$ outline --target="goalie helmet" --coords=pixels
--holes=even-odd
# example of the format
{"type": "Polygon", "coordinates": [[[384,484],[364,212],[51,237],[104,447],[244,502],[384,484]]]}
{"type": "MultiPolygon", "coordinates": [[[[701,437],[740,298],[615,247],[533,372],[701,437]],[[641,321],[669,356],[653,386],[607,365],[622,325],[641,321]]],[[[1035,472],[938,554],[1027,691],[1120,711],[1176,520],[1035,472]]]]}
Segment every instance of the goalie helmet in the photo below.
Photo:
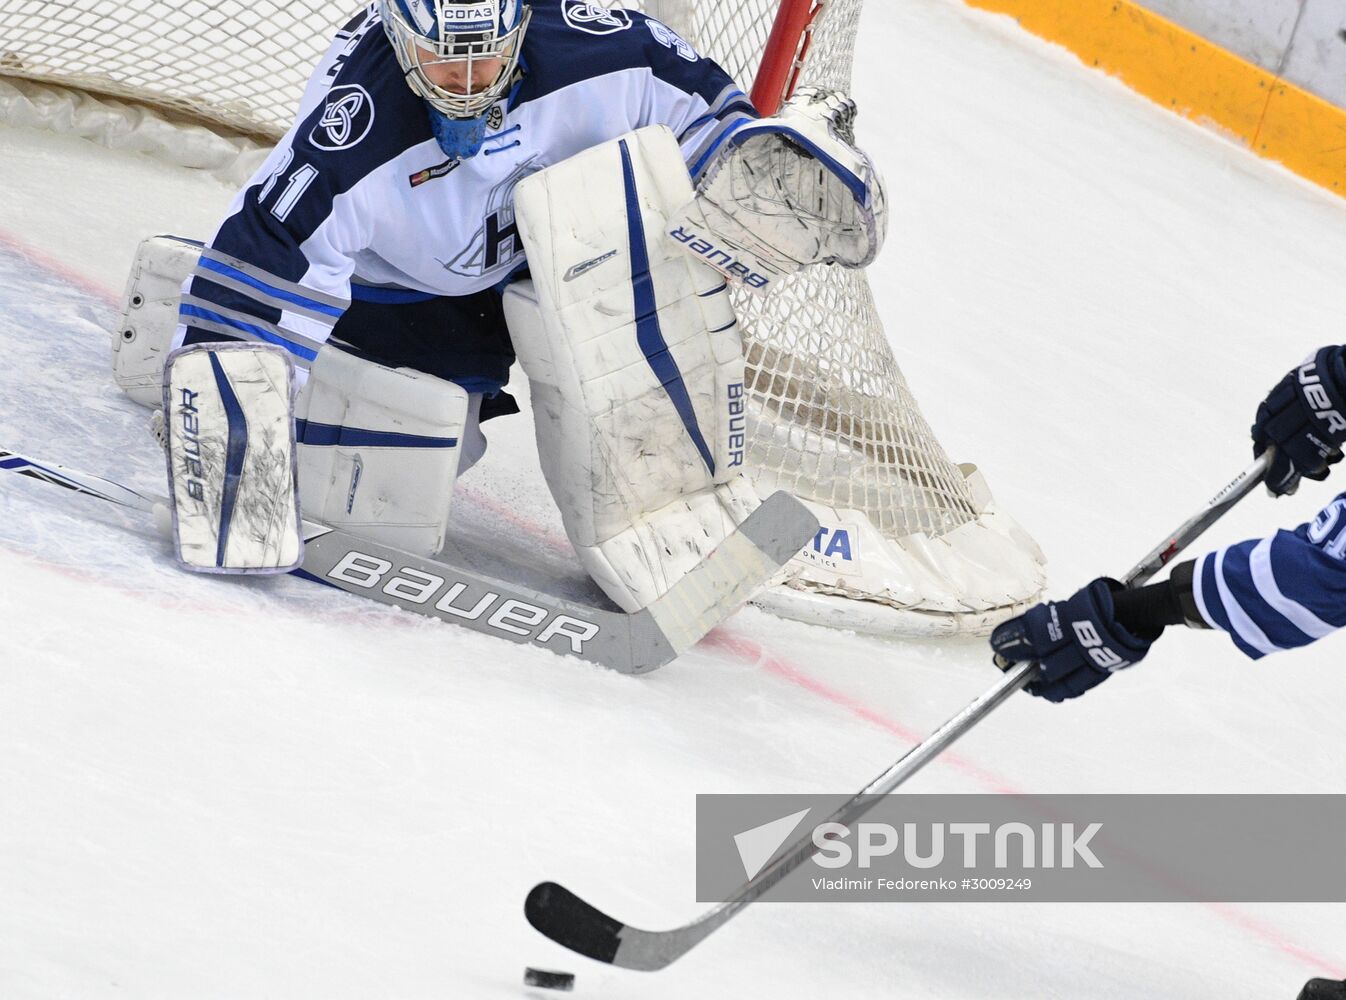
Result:
{"type": "Polygon", "coordinates": [[[445,151],[452,155],[471,156],[479,149],[484,131],[484,115],[508,92],[521,56],[523,39],[531,17],[531,8],[521,0],[379,0],[381,20],[410,88],[430,106],[435,133],[445,151]]]}

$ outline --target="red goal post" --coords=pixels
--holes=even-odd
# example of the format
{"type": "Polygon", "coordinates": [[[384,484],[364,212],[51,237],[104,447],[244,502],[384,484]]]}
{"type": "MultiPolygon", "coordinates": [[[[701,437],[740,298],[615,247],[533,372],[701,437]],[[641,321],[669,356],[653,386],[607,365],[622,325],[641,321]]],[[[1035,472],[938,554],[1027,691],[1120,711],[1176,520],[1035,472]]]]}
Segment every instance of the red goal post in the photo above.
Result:
{"type": "Polygon", "coordinates": [[[756,108],[763,115],[773,115],[781,104],[796,88],[808,57],[813,27],[829,0],[783,0],[770,33],[759,70],[753,82],[751,97],[756,108]]]}

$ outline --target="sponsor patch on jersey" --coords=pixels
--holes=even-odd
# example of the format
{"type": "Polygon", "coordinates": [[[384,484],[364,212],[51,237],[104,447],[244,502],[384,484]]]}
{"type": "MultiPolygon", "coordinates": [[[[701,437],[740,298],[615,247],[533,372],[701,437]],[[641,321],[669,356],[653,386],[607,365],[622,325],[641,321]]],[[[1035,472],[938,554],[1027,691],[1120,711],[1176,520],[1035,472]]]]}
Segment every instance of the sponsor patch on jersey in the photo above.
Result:
{"type": "Polygon", "coordinates": [[[447,176],[461,165],[462,161],[456,158],[450,158],[434,166],[417,172],[409,177],[409,185],[414,188],[433,180],[447,176]]]}
{"type": "Polygon", "coordinates": [[[646,22],[649,29],[657,41],[664,46],[674,50],[680,57],[689,62],[697,62],[701,58],[694,48],[672,29],[658,21],[651,19],[646,22]]]}
{"type": "Polygon", "coordinates": [[[584,2],[580,0],[566,0],[563,4],[563,15],[566,23],[577,30],[596,35],[605,35],[629,29],[633,23],[629,14],[623,9],[609,9],[594,3],[584,2]]]}
{"type": "Polygon", "coordinates": [[[351,148],[357,145],[369,134],[375,119],[374,105],[367,91],[361,85],[343,85],[332,88],[320,119],[310,132],[308,138],[310,144],[317,148],[330,151],[337,151],[351,148]]]}

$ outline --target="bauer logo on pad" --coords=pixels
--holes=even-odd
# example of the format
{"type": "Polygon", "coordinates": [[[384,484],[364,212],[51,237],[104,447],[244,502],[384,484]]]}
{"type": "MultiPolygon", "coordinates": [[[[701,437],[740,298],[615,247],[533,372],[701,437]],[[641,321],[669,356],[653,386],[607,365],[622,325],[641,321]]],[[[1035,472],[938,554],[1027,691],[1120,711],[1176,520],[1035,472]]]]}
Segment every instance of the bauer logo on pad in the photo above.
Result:
{"type": "Polygon", "coordinates": [[[178,559],[183,568],[204,573],[267,574],[288,572],[302,563],[304,548],[300,531],[292,408],[294,381],[292,366],[284,350],[266,345],[234,343],[196,345],[175,350],[166,361],[164,401],[168,474],[178,559]]]}

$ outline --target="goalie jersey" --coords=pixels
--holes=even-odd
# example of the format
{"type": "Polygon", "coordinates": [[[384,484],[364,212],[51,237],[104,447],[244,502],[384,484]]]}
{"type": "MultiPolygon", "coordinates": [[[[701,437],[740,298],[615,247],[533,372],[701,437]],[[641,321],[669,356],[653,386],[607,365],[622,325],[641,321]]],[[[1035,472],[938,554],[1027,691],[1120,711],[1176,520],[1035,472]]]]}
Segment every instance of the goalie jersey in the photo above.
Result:
{"type": "Polygon", "coordinates": [[[1199,611],[1209,625],[1228,632],[1238,648],[1251,658],[1303,646],[1346,625],[1346,492],[1326,507],[1315,520],[1292,531],[1280,531],[1268,538],[1243,542],[1208,554],[1195,562],[1192,591],[1199,611]]]}
{"type": "MultiPolygon", "coordinates": [[[[661,23],[635,11],[611,10],[576,0],[533,0],[533,19],[525,38],[518,76],[507,98],[489,111],[486,146],[474,158],[447,159],[433,135],[427,106],[408,88],[373,4],[343,27],[308,83],[296,122],[233,204],[184,289],[176,343],[229,339],[264,341],[285,348],[303,370],[353,302],[403,305],[498,291],[526,264],[513,212],[513,190],[523,178],[597,145],[643,127],[662,123],[671,129],[694,177],[731,133],[757,116],[749,100],[726,73],[661,23]]],[[[478,378],[461,380],[469,390],[490,393],[505,383],[512,353],[505,337],[493,357],[480,359],[478,378]]]]}

